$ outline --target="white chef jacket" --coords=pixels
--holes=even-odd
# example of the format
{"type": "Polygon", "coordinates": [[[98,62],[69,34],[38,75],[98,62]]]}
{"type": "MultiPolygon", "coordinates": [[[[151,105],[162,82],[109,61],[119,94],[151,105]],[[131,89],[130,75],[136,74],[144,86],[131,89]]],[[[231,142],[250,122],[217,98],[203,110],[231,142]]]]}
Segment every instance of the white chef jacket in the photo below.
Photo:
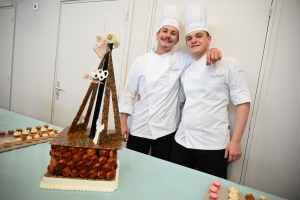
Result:
{"type": "MultiPolygon", "coordinates": [[[[234,105],[237,105],[251,101],[249,90],[240,65],[236,59],[231,57],[222,57],[222,60],[211,66],[206,66],[206,56],[204,56],[197,61],[193,60],[191,64],[183,73],[181,77],[181,84],[185,94],[186,100],[183,110],[181,121],[175,137],[176,142],[187,148],[196,149],[214,150],[225,149],[230,139],[230,133],[227,107],[229,103],[229,95],[234,105]]],[[[180,94],[183,94],[181,89],[180,94]]]]}
{"type": "Polygon", "coordinates": [[[192,60],[191,56],[180,52],[171,52],[161,55],[156,54],[152,49],[152,51],[135,59],[130,69],[124,90],[123,95],[119,104],[119,113],[126,113],[132,116],[132,119],[130,129],[130,134],[136,136],[150,139],[154,139],[162,137],[173,132],[177,129],[180,119],[180,111],[178,99],[180,76],[192,60]],[[141,97],[140,101],[133,104],[137,93],[140,93],[141,97]]]}

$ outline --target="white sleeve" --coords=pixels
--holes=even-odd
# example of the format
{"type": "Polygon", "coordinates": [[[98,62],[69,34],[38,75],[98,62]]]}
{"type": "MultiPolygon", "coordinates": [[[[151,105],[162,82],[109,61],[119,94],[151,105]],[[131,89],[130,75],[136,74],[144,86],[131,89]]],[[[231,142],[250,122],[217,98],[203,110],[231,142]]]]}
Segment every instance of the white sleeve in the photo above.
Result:
{"type": "Polygon", "coordinates": [[[126,113],[130,115],[132,115],[134,103],[135,98],[137,93],[138,87],[138,63],[135,59],[131,67],[128,75],[123,93],[121,100],[119,104],[119,112],[122,113],[126,113]]]}
{"type": "Polygon", "coordinates": [[[251,100],[250,92],[249,91],[246,80],[244,76],[244,72],[239,63],[235,58],[230,64],[228,78],[230,94],[230,97],[234,105],[238,105],[243,103],[250,102],[251,100]]]}

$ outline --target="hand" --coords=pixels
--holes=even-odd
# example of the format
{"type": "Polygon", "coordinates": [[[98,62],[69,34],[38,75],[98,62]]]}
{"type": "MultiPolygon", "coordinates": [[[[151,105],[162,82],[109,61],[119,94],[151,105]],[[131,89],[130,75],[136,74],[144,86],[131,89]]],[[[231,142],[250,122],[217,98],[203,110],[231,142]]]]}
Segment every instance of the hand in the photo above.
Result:
{"type": "Polygon", "coordinates": [[[126,142],[128,141],[129,135],[130,132],[127,124],[122,124],[121,122],[121,125],[122,139],[125,143],[126,142]]]}
{"type": "Polygon", "coordinates": [[[206,55],[207,55],[207,58],[206,65],[210,65],[213,64],[218,61],[221,60],[222,56],[222,53],[218,50],[220,49],[214,48],[213,48],[209,50],[206,55]]]}
{"type": "Polygon", "coordinates": [[[236,142],[230,141],[227,146],[225,152],[224,158],[228,158],[228,162],[234,162],[241,158],[242,152],[242,148],[240,142],[236,142]]]}
{"type": "Polygon", "coordinates": [[[140,93],[137,93],[137,101],[140,101],[141,100],[141,96],[140,93]]]}

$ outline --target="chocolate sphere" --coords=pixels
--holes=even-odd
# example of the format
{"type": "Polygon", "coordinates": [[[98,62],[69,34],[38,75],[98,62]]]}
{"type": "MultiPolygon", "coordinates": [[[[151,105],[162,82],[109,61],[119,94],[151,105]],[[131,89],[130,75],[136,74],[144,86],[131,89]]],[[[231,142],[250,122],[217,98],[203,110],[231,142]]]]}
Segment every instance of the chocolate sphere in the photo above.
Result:
{"type": "Polygon", "coordinates": [[[111,179],[115,178],[115,172],[114,171],[110,171],[111,172],[108,172],[106,177],[108,178],[106,179],[111,179]]]}
{"type": "Polygon", "coordinates": [[[51,158],[50,163],[50,165],[54,167],[55,166],[57,166],[57,160],[53,158],[51,158]]]}
{"type": "Polygon", "coordinates": [[[58,166],[54,166],[56,167],[53,167],[53,172],[51,172],[55,175],[60,175],[61,174],[61,170],[58,166]]]}
{"type": "Polygon", "coordinates": [[[73,156],[72,155],[70,152],[66,152],[64,153],[62,158],[66,161],[67,161],[67,162],[71,160],[73,156]]]}
{"type": "Polygon", "coordinates": [[[72,160],[75,162],[77,162],[81,160],[81,155],[77,153],[78,154],[74,154],[72,160]]]}
{"type": "Polygon", "coordinates": [[[96,163],[95,165],[94,163],[94,169],[97,171],[101,171],[102,169],[102,165],[100,163],[96,163]]]}
{"type": "Polygon", "coordinates": [[[96,151],[96,150],[92,148],[88,148],[90,149],[87,149],[87,155],[91,156],[95,155],[96,151]]]}
{"type": "Polygon", "coordinates": [[[58,151],[59,146],[57,145],[51,145],[51,150],[56,151],[58,151]]]}
{"type": "Polygon", "coordinates": [[[78,161],[76,164],[76,168],[80,170],[84,168],[85,167],[85,163],[81,161],[78,161]]]}
{"type": "Polygon", "coordinates": [[[73,160],[69,160],[71,161],[67,162],[67,167],[71,170],[75,168],[75,162],[73,160]]]}
{"type": "Polygon", "coordinates": [[[109,155],[111,157],[117,157],[117,151],[115,150],[110,150],[109,155]]]}
{"type": "Polygon", "coordinates": [[[86,154],[87,149],[85,148],[78,148],[77,150],[78,154],[82,155],[86,154]]]}
{"type": "Polygon", "coordinates": [[[107,164],[107,158],[105,157],[100,157],[99,159],[99,163],[102,165],[107,164]]]}
{"type": "Polygon", "coordinates": [[[92,169],[92,170],[89,171],[89,176],[90,178],[94,178],[97,177],[98,173],[97,171],[92,169]]]}
{"type": "Polygon", "coordinates": [[[87,162],[85,165],[85,169],[87,169],[89,171],[93,169],[94,165],[92,162],[87,162]]]}
{"type": "Polygon", "coordinates": [[[79,176],[80,171],[79,170],[75,168],[76,169],[72,169],[70,173],[72,177],[76,177],[79,176]]]}
{"type": "Polygon", "coordinates": [[[76,154],[77,152],[77,148],[75,147],[69,147],[69,152],[72,154],[76,154]]]}
{"type": "Polygon", "coordinates": [[[99,159],[100,158],[96,155],[94,155],[90,157],[90,161],[94,164],[98,163],[99,159]]]}
{"type": "Polygon", "coordinates": [[[112,167],[107,164],[106,164],[102,166],[103,171],[107,173],[112,170],[112,167]]]}
{"type": "Polygon", "coordinates": [[[102,179],[106,177],[106,172],[105,172],[102,170],[98,172],[98,178],[102,179]]]}
{"type": "Polygon", "coordinates": [[[69,176],[71,172],[69,168],[66,167],[62,169],[62,175],[66,177],[68,177],[69,176]]]}
{"type": "Polygon", "coordinates": [[[50,150],[50,153],[49,153],[52,158],[54,157],[54,153],[56,153],[52,150],[50,150]]]}
{"type": "Polygon", "coordinates": [[[48,170],[48,172],[52,173],[53,171],[53,167],[50,163],[47,168],[48,170]]]}
{"type": "Polygon", "coordinates": [[[61,169],[65,168],[67,164],[67,162],[63,159],[62,159],[57,162],[57,166],[61,169]]]}
{"type": "Polygon", "coordinates": [[[108,161],[108,165],[113,166],[115,163],[116,165],[117,159],[115,158],[109,158],[108,161]]]}
{"type": "Polygon", "coordinates": [[[82,155],[81,160],[82,161],[85,163],[89,162],[90,160],[90,156],[87,155],[87,154],[83,154],[85,155],[82,155]]]}
{"type": "Polygon", "coordinates": [[[60,146],[59,149],[60,152],[63,153],[67,152],[69,148],[66,146],[60,146]]]}
{"type": "Polygon", "coordinates": [[[85,169],[81,169],[80,172],[80,177],[84,178],[88,176],[89,175],[89,171],[85,169]]]}
{"type": "Polygon", "coordinates": [[[117,163],[113,165],[112,168],[114,170],[116,170],[118,168],[118,164],[117,163]]]}
{"type": "Polygon", "coordinates": [[[105,157],[107,157],[109,154],[109,150],[103,149],[101,150],[100,151],[100,156],[105,157]]]}
{"type": "Polygon", "coordinates": [[[58,151],[56,151],[53,156],[54,159],[56,160],[60,160],[62,157],[62,153],[58,151]]]}

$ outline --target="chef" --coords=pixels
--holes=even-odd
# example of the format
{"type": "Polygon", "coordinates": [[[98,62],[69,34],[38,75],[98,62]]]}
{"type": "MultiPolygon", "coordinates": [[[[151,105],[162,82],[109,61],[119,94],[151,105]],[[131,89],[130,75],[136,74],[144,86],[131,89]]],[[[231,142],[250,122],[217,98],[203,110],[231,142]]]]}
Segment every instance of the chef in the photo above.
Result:
{"type": "Polygon", "coordinates": [[[206,66],[206,52],[208,51],[211,38],[208,32],[206,20],[206,6],[199,4],[194,4],[186,7],[184,14],[184,19],[186,34],[186,45],[193,58],[190,66],[181,74],[181,94],[185,94],[186,101],[183,109],[181,121],[175,136],[175,140],[173,146],[171,161],[184,166],[195,169],[226,179],[228,162],[234,162],[240,158],[242,151],[241,142],[242,136],[247,120],[249,112],[251,99],[243,71],[237,59],[230,57],[222,57],[222,60],[210,66],[206,66]],[[229,103],[229,97],[237,107],[234,131],[230,140],[230,128],[227,107],[229,103]]]}
{"type": "MultiPolygon", "coordinates": [[[[119,110],[121,114],[121,125],[123,141],[127,142],[127,148],[146,154],[148,154],[151,147],[151,155],[155,157],[169,161],[170,159],[173,140],[180,118],[180,111],[178,97],[180,83],[179,78],[181,74],[192,60],[191,56],[180,52],[171,52],[173,46],[179,42],[179,33],[181,21],[181,11],[177,6],[171,5],[164,8],[162,19],[159,30],[156,34],[157,44],[157,48],[135,59],[129,72],[121,101],[120,100],[119,110]],[[142,98],[137,103],[133,103],[138,92],[142,98]],[[132,116],[130,130],[129,129],[127,123],[128,116],[132,116]]],[[[216,49],[209,52],[211,57],[219,59],[220,51],[216,49]]]]}

